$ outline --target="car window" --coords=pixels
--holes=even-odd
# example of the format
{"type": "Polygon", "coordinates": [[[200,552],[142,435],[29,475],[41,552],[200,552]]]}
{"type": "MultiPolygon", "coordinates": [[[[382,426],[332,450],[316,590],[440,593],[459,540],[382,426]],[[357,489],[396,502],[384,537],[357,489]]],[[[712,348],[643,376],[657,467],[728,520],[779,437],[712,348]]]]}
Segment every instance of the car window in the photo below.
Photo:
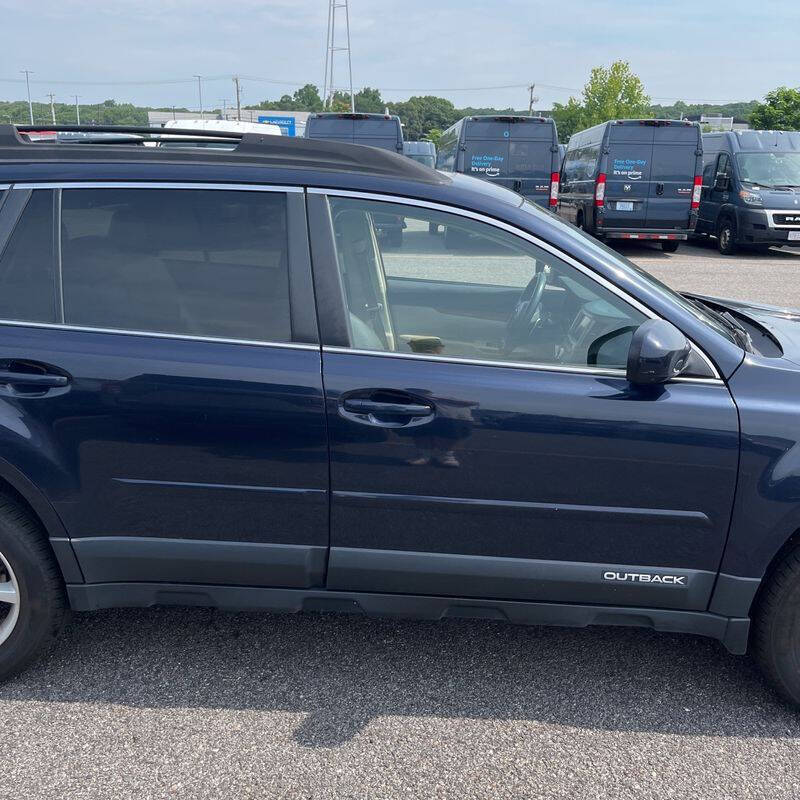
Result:
{"type": "Polygon", "coordinates": [[[55,273],[53,193],[48,190],[37,190],[32,192],[0,257],[0,319],[39,322],[57,322],[57,316],[55,284],[55,273]]]}
{"type": "Polygon", "coordinates": [[[647,317],[572,265],[516,236],[485,223],[437,211],[389,203],[333,197],[329,200],[338,261],[348,313],[351,346],[360,349],[469,359],[587,367],[625,368],[632,331],[647,317]]]}
{"type": "Polygon", "coordinates": [[[291,340],[285,194],[271,192],[222,190],[100,188],[63,190],[61,240],[65,323],[83,326],[251,340],[284,342],[291,340]]]}

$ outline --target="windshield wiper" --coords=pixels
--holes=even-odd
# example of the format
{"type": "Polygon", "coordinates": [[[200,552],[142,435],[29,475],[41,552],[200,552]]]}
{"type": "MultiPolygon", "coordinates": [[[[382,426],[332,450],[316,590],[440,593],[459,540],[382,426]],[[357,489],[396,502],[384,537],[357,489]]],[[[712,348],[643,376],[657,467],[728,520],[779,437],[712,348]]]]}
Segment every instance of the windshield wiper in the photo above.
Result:
{"type": "Polygon", "coordinates": [[[700,309],[704,313],[709,315],[717,321],[730,332],[733,337],[735,343],[740,346],[748,352],[755,352],[751,337],[749,333],[736,318],[735,316],[728,311],[719,312],[709,305],[696,298],[690,297],[686,297],[691,303],[700,309]]]}

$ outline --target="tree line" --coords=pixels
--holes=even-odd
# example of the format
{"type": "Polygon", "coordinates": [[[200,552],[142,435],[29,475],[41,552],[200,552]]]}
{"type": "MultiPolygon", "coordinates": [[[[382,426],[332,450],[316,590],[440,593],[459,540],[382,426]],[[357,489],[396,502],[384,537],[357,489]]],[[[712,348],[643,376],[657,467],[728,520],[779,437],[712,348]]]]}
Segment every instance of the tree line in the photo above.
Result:
{"type": "MultiPolygon", "coordinates": [[[[608,66],[594,67],[579,97],[570,97],[566,103],[554,103],[550,110],[536,112],[555,119],[561,141],[565,142],[575,132],[610,119],[623,118],[677,118],[702,114],[747,119],[753,128],[800,130],[800,90],[782,86],[768,93],[763,103],[754,100],[722,105],[676,103],[670,106],[652,104],[640,78],[632,72],[627,62],[619,60],[608,66]]],[[[413,96],[403,101],[385,101],[377,88],[365,87],[354,95],[355,111],[367,113],[388,112],[399,116],[404,126],[404,137],[410,140],[428,138],[436,141],[443,131],[462,117],[480,114],[527,114],[527,109],[457,107],[449,100],[434,95],[413,96]]],[[[80,106],[81,122],[111,125],[147,125],[147,111],[189,111],[185,108],[139,106],[110,99],[98,104],[80,106]]],[[[323,111],[324,105],[317,86],[308,83],[293,93],[245,107],[253,110],[323,111]]],[[[0,101],[0,122],[29,122],[28,104],[24,101],[0,101]]],[[[71,104],[55,103],[54,108],[57,123],[70,124],[76,122],[76,108],[71,104]]],[[[35,123],[45,127],[51,120],[51,106],[44,103],[33,103],[35,123]]],[[[334,111],[350,111],[349,94],[336,92],[329,108],[334,111]]],[[[221,109],[207,109],[208,113],[219,113],[221,109]]]]}

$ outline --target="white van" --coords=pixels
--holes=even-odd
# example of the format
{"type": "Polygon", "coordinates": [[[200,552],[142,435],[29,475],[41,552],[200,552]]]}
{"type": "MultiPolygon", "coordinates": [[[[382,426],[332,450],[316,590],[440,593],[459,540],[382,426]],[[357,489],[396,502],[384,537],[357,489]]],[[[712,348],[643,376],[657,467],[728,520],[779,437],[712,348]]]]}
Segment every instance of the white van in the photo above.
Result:
{"type": "MultiPolygon", "coordinates": [[[[254,133],[262,135],[272,135],[281,136],[282,132],[279,126],[269,123],[257,123],[234,120],[204,119],[178,119],[166,121],[163,130],[173,129],[202,131],[208,133],[216,131],[223,133],[254,133]]],[[[165,135],[158,141],[158,147],[202,147],[222,149],[232,149],[237,144],[229,139],[214,139],[207,136],[197,137],[196,141],[190,136],[182,135],[180,141],[170,141],[170,137],[165,135]]]]}

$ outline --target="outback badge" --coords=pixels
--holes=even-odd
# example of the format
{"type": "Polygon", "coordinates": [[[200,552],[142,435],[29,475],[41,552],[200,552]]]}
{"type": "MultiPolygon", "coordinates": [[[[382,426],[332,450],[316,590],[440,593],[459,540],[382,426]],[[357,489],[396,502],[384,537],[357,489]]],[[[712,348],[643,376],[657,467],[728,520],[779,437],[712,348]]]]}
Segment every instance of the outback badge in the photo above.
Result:
{"type": "Polygon", "coordinates": [[[602,576],[604,581],[615,581],[633,583],[642,583],[668,585],[675,585],[686,586],[687,575],[664,575],[652,573],[636,573],[609,571],[604,571],[602,576]]]}

